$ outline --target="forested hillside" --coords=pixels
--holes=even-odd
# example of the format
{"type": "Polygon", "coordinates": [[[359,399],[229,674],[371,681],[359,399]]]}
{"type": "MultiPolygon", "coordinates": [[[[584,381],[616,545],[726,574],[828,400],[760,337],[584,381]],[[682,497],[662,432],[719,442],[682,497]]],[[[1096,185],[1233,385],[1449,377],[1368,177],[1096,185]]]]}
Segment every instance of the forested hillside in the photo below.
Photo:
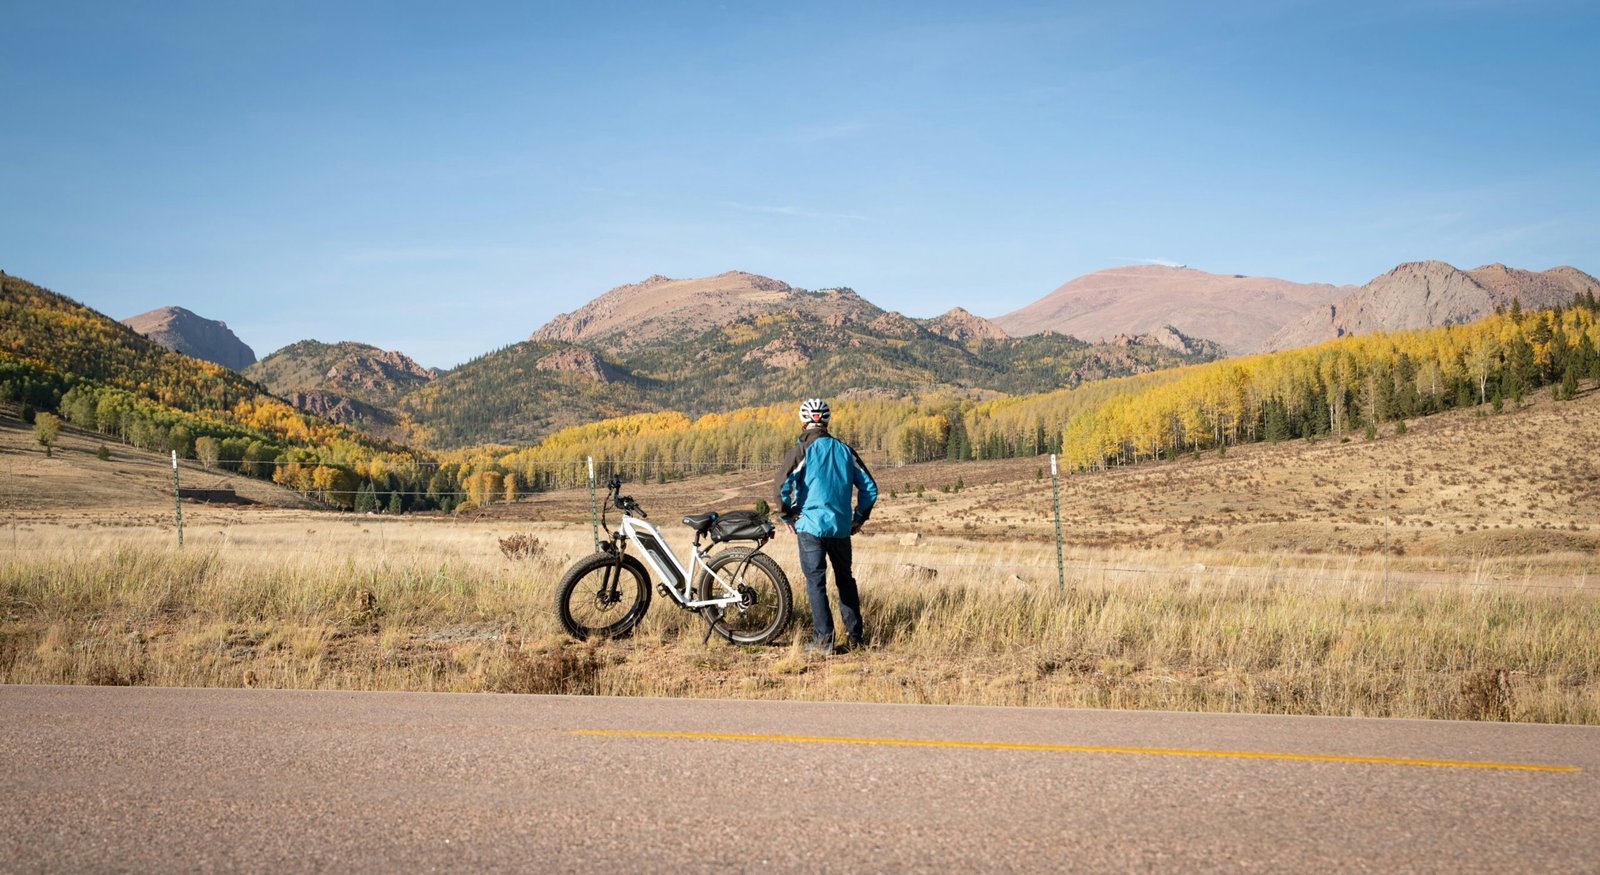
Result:
{"type": "Polygon", "coordinates": [[[654,383],[639,378],[619,366],[607,363],[586,349],[559,342],[524,341],[471,360],[403,398],[397,407],[415,423],[413,434],[420,444],[437,447],[459,447],[488,443],[529,443],[556,430],[586,422],[660,408],[646,392],[654,383]]]}
{"type": "Polygon", "coordinates": [[[1600,330],[1594,293],[1588,292],[1572,306],[1524,313],[1514,300],[1510,309],[1467,325],[1343,338],[1311,347],[1223,361],[1183,369],[1176,378],[1157,386],[1128,387],[1104,402],[1072,416],[1061,444],[1065,460],[1079,469],[1131,463],[1248,442],[1322,437],[1345,439],[1355,432],[1371,438],[1380,426],[1447,409],[1483,405],[1498,413],[1504,404],[1520,404],[1527,393],[1549,386],[1558,399],[1569,399],[1600,380],[1600,330]]]}
{"type": "Polygon", "coordinates": [[[57,411],[69,423],[149,450],[168,451],[215,466],[274,481],[341,506],[354,507],[363,486],[381,481],[389,495],[400,495],[395,508],[423,505],[404,494],[421,492],[430,460],[402,445],[385,442],[298,411],[227,368],[169,351],[108,317],[67,298],[12,276],[0,276],[0,399],[21,402],[26,417],[37,411],[57,411]]]}

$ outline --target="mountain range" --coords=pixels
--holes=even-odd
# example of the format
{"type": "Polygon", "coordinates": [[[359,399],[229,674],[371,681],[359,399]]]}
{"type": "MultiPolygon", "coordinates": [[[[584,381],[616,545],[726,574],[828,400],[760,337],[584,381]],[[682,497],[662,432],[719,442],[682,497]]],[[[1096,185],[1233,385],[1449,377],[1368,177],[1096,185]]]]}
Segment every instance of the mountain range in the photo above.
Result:
{"type": "Polygon", "coordinates": [[[444,447],[486,442],[525,443],[561,427],[629,413],[673,409],[696,415],[815,395],[838,397],[901,397],[934,394],[982,396],[1031,392],[1215,358],[1221,348],[1171,332],[1090,343],[1060,333],[1013,339],[991,323],[960,309],[923,321],[877,307],[849,288],[804,290],[767,277],[735,271],[711,277],[678,280],[659,276],[613,289],[572,312],[556,317],[524,341],[468,362],[405,396],[397,407],[416,424],[420,442],[444,447]]]}
{"type": "MultiPolygon", "coordinates": [[[[1035,392],[1238,353],[1295,347],[1350,334],[1464,322],[1519,300],[1528,308],[1563,304],[1600,282],[1568,266],[1536,273],[1493,264],[1466,272],[1436,261],[1404,264],[1360,287],[1296,283],[1275,278],[1212,274],[1183,267],[1123,266],[1078,277],[1027,306],[989,321],[959,307],[934,318],[918,319],[878,307],[848,288],[809,290],[742,270],[686,280],[657,275],[613,289],[533,330],[528,340],[486,354],[446,372],[424,368],[403,354],[353,342],[292,344],[243,369],[245,374],[303,409],[385,436],[441,447],[528,442],[559,428],[604,417],[671,408],[694,415],[807,395],[901,397],[941,393],[981,396],[1035,392]]],[[[195,329],[196,338],[170,338],[200,349],[199,339],[217,335],[210,322],[192,316],[163,323],[195,329]]]]}
{"type": "Polygon", "coordinates": [[[1169,328],[1137,336],[1119,335],[1094,345],[1056,332],[1014,339],[993,323],[959,308],[923,321],[878,307],[848,288],[808,290],[756,274],[732,271],[716,276],[681,280],[658,276],[616,288],[542,326],[525,341],[485,354],[445,373],[427,372],[402,354],[351,343],[299,342],[269,355],[245,373],[304,409],[387,436],[439,447],[530,442],[559,428],[628,413],[673,409],[696,415],[812,395],[898,397],[939,393],[981,397],[1038,391],[1216,358],[1222,348],[1169,328]]]}

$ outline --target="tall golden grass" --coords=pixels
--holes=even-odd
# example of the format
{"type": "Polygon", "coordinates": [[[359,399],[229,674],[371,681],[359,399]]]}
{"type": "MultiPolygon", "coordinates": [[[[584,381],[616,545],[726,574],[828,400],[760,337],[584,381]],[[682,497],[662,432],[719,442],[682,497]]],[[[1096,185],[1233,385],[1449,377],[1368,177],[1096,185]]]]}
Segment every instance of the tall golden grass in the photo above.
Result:
{"type": "Polygon", "coordinates": [[[658,597],[634,638],[578,644],[561,634],[552,609],[553,586],[567,562],[591,550],[587,526],[539,526],[540,555],[512,560],[495,547],[503,531],[471,525],[290,522],[271,527],[196,528],[183,551],[115,534],[36,530],[0,561],[0,682],[528,692],[1097,707],[1600,723],[1600,599],[1586,579],[1562,588],[1534,588],[1464,574],[1433,585],[1386,577],[1378,561],[1223,564],[1191,553],[1075,553],[1069,560],[1067,593],[1058,594],[1053,550],[944,540],[906,548],[887,538],[861,538],[857,548],[870,646],[825,659],[800,651],[810,623],[804,588],[787,541],[768,546],[790,575],[796,598],[796,623],[777,647],[741,648],[703,639],[704,623],[658,597]],[[937,577],[903,577],[905,562],[937,569],[937,577]]]}

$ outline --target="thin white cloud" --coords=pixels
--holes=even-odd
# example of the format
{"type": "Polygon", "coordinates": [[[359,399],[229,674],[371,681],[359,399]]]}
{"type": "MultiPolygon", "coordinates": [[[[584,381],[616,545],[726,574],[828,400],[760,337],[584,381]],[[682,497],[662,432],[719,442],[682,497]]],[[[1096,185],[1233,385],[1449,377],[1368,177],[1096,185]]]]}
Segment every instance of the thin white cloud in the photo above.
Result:
{"type": "Polygon", "coordinates": [[[807,210],[792,206],[764,205],[749,204],[730,201],[722,201],[721,206],[742,211],[804,218],[859,221],[867,221],[866,216],[856,214],[820,212],[807,210]]]}
{"type": "Polygon", "coordinates": [[[1128,263],[1148,264],[1158,266],[1177,268],[1182,267],[1186,267],[1186,264],[1162,257],[1150,258],[1111,257],[1111,260],[1128,263]]]}

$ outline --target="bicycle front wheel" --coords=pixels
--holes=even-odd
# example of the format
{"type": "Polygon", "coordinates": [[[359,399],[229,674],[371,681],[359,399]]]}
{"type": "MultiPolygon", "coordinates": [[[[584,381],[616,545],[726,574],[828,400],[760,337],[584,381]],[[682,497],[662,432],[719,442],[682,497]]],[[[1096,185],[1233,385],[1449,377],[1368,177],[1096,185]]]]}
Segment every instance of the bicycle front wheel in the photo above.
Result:
{"type": "Polygon", "coordinates": [[[611,553],[599,552],[580,560],[567,571],[557,587],[556,606],[562,627],[575,639],[584,640],[590,637],[619,638],[628,635],[643,618],[649,606],[651,595],[649,574],[640,561],[629,554],[618,557],[611,553]]]}
{"type": "Polygon", "coordinates": [[[792,594],[786,574],[770,556],[748,548],[733,548],[714,555],[706,564],[717,577],[702,570],[697,579],[697,599],[702,600],[723,596],[727,592],[718,582],[718,576],[740,594],[741,600],[733,604],[702,609],[716,634],[733,643],[763,645],[771,642],[787,628],[792,609],[792,594]]]}

